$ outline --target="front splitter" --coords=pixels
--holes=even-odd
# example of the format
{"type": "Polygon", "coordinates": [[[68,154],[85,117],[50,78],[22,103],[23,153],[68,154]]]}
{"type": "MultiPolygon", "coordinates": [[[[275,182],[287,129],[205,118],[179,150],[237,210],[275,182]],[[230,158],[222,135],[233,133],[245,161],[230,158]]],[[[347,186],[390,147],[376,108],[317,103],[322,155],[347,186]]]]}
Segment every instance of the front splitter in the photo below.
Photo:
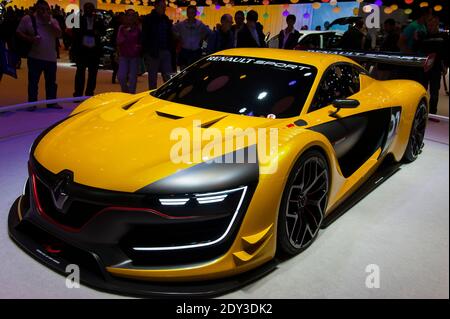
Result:
{"type": "MultiPolygon", "coordinates": [[[[67,266],[75,264],[80,268],[80,282],[85,285],[101,291],[139,297],[175,298],[190,297],[213,297],[237,290],[257,280],[271,272],[276,268],[278,261],[274,259],[257,268],[236,276],[222,279],[192,282],[154,282],[124,279],[110,275],[105,269],[97,255],[90,253],[92,257],[99,265],[99,272],[94,271],[81,265],[77,264],[77,260],[71,260],[62,257],[57,254],[48,253],[47,249],[44,244],[37,241],[27,232],[19,229],[18,205],[20,197],[18,198],[11,207],[8,218],[8,225],[9,235],[17,245],[36,260],[55,271],[65,276],[69,276],[69,272],[66,272],[67,266]]],[[[37,228],[40,226],[32,225],[37,228]]]]}

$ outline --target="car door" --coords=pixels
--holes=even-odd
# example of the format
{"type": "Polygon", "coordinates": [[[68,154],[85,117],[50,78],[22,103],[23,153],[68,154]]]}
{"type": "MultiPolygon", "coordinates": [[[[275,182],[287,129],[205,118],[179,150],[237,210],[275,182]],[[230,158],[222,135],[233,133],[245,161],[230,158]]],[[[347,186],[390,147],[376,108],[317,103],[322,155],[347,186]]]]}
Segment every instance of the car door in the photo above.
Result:
{"type": "Polygon", "coordinates": [[[329,115],[336,110],[332,105],[334,99],[351,99],[357,97],[360,87],[360,74],[366,72],[357,66],[349,63],[337,63],[330,66],[325,72],[321,80],[313,100],[308,110],[307,118],[311,121],[315,119],[318,124],[309,126],[309,129],[322,133],[328,138],[334,149],[344,177],[349,177],[371,157],[376,152],[386,144],[391,117],[391,109],[383,109],[367,110],[362,107],[358,107],[350,109],[341,109],[335,116],[329,115]]]}

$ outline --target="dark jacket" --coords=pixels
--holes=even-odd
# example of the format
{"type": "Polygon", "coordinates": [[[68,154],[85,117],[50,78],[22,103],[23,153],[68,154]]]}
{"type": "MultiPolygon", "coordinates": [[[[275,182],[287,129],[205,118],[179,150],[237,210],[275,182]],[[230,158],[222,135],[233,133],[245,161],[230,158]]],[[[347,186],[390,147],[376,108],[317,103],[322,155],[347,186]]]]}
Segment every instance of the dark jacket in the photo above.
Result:
{"type": "Polygon", "coordinates": [[[160,16],[154,9],[152,12],[143,18],[142,27],[142,45],[143,53],[155,58],[159,56],[159,51],[162,49],[166,49],[174,53],[175,48],[173,35],[172,30],[173,25],[171,20],[165,15],[160,16]],[[161,30],[165,31],[161,34],[161,30]]]}
{"type": "Polygon", "coordinates": [[[387,33],[383,39],[382,43],[380,46],[380,50],[382,51],[395,52],[399,52],[400,50],[398,46],[398,43],[400,35],[396,32],[389,32],[391,33],[387,33]]]}
{"type": "Polygon", "coordinates": [[[71,47],[72,54],[76,60],[81,59],[91,60],[92,59],[99,59],[102,53],[102,47],[101,38],[105,33],[105,27],[101,20],[94,16],[94,24],[92,30],[88,30],[87,25],[87,20],[86,16],[82,16],[80,20],[80,28],[73,28],[73,43],[71,47]],[[90,36],[94,37],[95,41],[95,45],[92,47],[87,47],[83,45],[83,38],[86,36],[90,36]]]}
{"type": "Polygon", "coordinates": [[[355,50],[362,50],[363,48],[363,40],[365,36],[364,35],[361,31],[354,27],[350,27],[350,29],[344,33],[344,34],[341,40],[340,47],[340,48],[344,49],[355,50]]]}
{"type": "Polygon", "coordinates": [[[258,45],[256,41],[253,37],[247,25],[244,25],[240,31],[238,32],[237,41],[237,47],[243,47],[247,48],[256,47],[266,47],[265,38],[265,36],[262,30],[263,28],[261,24],[257,22],[256,27],[256,28],[258,35],[260,45],[258,45]]]}
{"type": "Polygon", "coordinates": [[[449,41],[447,34],[442,32],[443,33],[432,34],[428,34],[427,38],[423,42],[424,46],[424,50],[423,50],[426,55],[435,54],[435,56],[433,64],[433,68],[442,71],[444,67],[448,67],[449,63],[448,59],[449,41]]]}
{"type": "MultiPolygon", "coordinates": [[[[289,34],[284,49],[294,49],[298,43],[298,41],[300,37],[300,32],[296,30],[294,30],[294,32],[289,34]]],[[[284,36],[284,30],[281,30],[278,36],[279,43],[279,47],[280,49],[283,48],[284,36]]]]}
{"type": "Polygon", "coordinates": [[[208,39],[207,53],[210,54],[223,50],[233,48],[234,44],[234,35],[232,31],[231,30],[225,33],[220,30],[214,30],[210,35],[208,39]]]}

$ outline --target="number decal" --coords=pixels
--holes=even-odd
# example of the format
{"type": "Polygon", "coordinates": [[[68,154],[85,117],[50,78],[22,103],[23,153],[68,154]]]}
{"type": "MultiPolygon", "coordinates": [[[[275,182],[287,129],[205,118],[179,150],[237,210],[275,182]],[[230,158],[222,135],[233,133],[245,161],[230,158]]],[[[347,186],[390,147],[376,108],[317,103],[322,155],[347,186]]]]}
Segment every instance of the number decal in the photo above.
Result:
{"type": "Polygon", "coordinates": [[[399,108],[394,108],[396,109],[392,109],[391,115],[388,132],[385,145],[384,147],[384,151],[386,151],[390,146],[394,138],[397,133],[401,118],[401,109],[399,108]]]}

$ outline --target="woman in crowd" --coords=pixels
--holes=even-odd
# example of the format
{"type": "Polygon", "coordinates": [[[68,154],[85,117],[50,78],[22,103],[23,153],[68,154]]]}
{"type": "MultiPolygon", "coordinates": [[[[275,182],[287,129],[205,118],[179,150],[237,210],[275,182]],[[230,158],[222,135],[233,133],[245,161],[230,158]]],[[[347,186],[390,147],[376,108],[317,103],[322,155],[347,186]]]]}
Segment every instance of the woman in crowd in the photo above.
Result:
{"type": "Polygon", "coordinates": [[[117,43],[119,54],[119,63],[118,78],[122,92],[135,94],[136,92],[137,76],[140,64],[141,46],[141,30],[139,24],[139,17],[133,9],[129,9],[123,18],[123,22],[118,31],[117,39],[117,43]]]}

